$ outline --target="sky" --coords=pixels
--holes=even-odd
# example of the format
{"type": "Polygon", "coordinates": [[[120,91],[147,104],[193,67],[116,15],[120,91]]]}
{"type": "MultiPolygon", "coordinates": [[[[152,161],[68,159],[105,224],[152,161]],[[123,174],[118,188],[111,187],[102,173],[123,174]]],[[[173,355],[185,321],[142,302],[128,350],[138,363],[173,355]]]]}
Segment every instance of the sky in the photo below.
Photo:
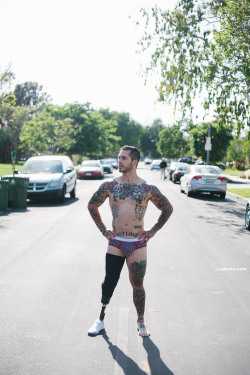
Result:
{"type": "Polygon", "coordinates": [[[171,125],[175,120],[172,107],[157,102],[157,92],[155,88],[157,77],[152,77],[145,87],[143,78],[140,74],[141,66],[145,64],[146,55],[136,53],[138,48],[137,43],[143,31],[135,25],[135,21],[141,19],[140,12],[140,7],[152,7],[155,3],[165,9],[173,9],[177,0],[56,0],[0,0],[1,21],[0,26],[0,69],[10,64],[16,77],[15,84],[30,81],[38,82],[51,97],[53,104],[60,105],[67,103],[77,102],[82,103],[90,102],[94,109],[107,108],[111,111],[128,112],[132,119],[144,125],[152,125],[154,120],[160,118],[165,125],[171,125]]]}

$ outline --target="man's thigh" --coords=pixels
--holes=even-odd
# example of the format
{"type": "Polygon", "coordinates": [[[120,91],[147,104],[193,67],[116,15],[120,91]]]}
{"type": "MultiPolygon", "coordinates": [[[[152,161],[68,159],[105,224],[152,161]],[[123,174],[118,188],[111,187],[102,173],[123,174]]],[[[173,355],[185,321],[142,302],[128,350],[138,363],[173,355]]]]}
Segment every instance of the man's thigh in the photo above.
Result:
{"type": "Polygon", "coordinates": [[[129,277],[131,282],[134,286],[138,286],[142,285],[144,276],[145,276],[146,271],[147,259],[147,247],[143,247],[132,252],[126,259],[127,264],[129,272],[129,277]]]}
{"type": "Polygon", "coordinates": [[[114,255],[115,255],[119,256],[124,257],[124,255],[122,251],[118,248],[117,247],[108,245],[107,253],[114,255]]]}

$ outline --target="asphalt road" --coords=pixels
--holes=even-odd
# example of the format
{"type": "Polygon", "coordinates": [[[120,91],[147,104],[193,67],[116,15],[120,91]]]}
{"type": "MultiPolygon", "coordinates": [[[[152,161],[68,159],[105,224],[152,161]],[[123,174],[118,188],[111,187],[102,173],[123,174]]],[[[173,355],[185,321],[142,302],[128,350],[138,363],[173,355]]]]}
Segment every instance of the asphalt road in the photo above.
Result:
{"type": "MultiPolygon", "coordinates": [[[[244,229],[244,204],[227,198],[223,200],[212,198],[189,198],[180,192],[178,186],[167,180],[161,182],[159,173],[146,170],[138,170],[139,175],[160,188],[173,204],[174,212],[166,226],[148,243],[148,265],[145,284],[147,294],[146,313],[146,322],[151,334],[150,338],[143,339],[139,337],[136,328],[136,315],[132,300],[132,292],[125,267],[112,300],[106,312],[106,332],[94,338],[87,336],[87,330],[99,315],[100,307],[101,284],[104,274],[104,260],[107,241],[102,237],[91,220],[86,207],[89,198],[99,185],[101,181],[77,181],[77,199],[67,199],[65,205],[54,205],[50,203],[30,203],[27,210],[17,210],[0,216],[0,375],[132,375],[141,374],[164,375],[250,375],[250,276],[250,233],[244,229]]],[[[146,226],[153,224],[160,213],[150,202],[146,216],[146,226]]],[[[107,202],[100,208],[106,224],[112,222],[107,202]]]]}

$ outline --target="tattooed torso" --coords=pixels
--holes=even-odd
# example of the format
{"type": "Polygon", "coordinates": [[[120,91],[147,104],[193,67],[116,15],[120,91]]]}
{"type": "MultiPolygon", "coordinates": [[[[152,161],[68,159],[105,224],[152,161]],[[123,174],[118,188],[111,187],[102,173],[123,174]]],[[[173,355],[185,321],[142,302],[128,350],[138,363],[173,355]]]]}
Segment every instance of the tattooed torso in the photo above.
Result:
{"type": "Polygon", "coordinates": [[[100,206],[104,202],[106,198],[109,198],[113,221],[112,222],[113,230],[117,235],[128,238],[135,237],[144,229],[144,217],[147,207],[149,199],[160,209],[166,205],[165,198],[160,192],[157,187],[150,185],[145,182],[138,184],[121,183],[113,179],[112,181],[103,183],[95,194],[94,194],[89,203],[91,204],[100,206]]]}

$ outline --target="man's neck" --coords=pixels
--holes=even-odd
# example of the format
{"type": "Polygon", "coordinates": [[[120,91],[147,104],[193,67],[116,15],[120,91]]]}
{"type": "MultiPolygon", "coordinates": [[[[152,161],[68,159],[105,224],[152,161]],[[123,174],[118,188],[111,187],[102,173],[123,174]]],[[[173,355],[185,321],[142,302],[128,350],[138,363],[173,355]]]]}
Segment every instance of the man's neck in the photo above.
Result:
{"type": "Polygon", "coordinates": [[[139,178],[136,173],[136,171],[130,171],[126,173],[123,173],[121,177],[120,178],[122,183],[126,183],[131,184],[136,183],[139,179],[139,178]]]}

